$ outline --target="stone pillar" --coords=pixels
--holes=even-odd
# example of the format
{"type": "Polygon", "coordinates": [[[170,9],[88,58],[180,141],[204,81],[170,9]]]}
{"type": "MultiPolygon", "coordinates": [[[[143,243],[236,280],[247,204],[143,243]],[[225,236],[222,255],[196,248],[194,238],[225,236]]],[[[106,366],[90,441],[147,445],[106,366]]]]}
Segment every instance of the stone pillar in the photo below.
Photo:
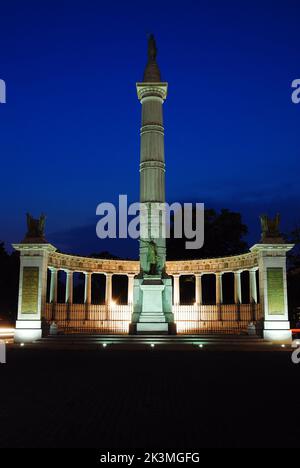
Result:
{"type": "MultiPolygon", "coordinates": [[[[158,66],[154,58],[147,63],[143,82],[137,83],[137,90],[138,98],[142,105],[141,145],[140,146],[140,200],[142,207],[147,208],[146,213],[141,212],[140,221],[141,239],[147,241],[154,240],[157,248],[159,263],[158,268],[160,274],[165,266],[166,254],[165,223],[165,213],[163,205],[160,206],[160,211],[158,205],[165,203],[165,168],[164,145],[163,104],[166,99],[168,84],[165,82],[161,82],[158,66]]],[[[148,246],[146,242],[140,242],[140,260],[141,268],[143,272],[149,273],[149,267],[147,258],[148,246]]]]}
{"type": "Polygon", "coordinates": [[[72,304],[73,302],[73,271],[66,270],[66,287],[65,302],[69,304],[72,304]]]}
{"type": "Polygon", "coordinates": [[[250,293],[250,302],[253,303],[257,303],[257,290],[256,273],[256,269],[253,269],[249,271],[249,279],[250,283],[249,287],[250,293]]]}
{"type": "Polygon", "coordinates": [[[91,304],[91,285],[92,273],[90,272],[86,272],[84,273],[85,277],[85,281],[84,298],[84,303],[87,304],[91,304]]]}
{"type": "Polygon", "coordinates": [[[195,301],[197,305],[201,305],[202,303],[202,275],[200,274],[196,274],[195,277],[195,301]]]}
{"type": "Polygon", "coordinates": [[[287,287],[286,276],[286,254],[294,245],[281,243],[275,244],[260,243],[253,246],[250,250],[258,255],[260,306],[262,310],[264,318],[264,338],[269,341],[284,343],[290,343],[292,337],[288,315],[287,287]]]}
{"type": "Polygon", "coordinates": [[[41,338],[42,333],[41,326],[41,320],[46,301],[47,279],[47,273],[49,253],[53,252],[57,249],[50,244],[44,243],[38,244],[14,244],[13,247],[20,252],[20,268],[19,283],[18,306],[18,314],[16,323],[15,338],[16,342],[26,342],[34,341],[41,338]]]}
{"type": "Polygon", "coordinates": [[[105,297],[105,303],[106,305],[110,305],[112,301],[112,273],[106,273],[106,280],[105,297]]]}
{"type": "Polygon", "coordinates": [[[173,277],[174,282],[173,283],[173,301],[174,305],[180,305],[180,275],[178,274],[174,274],[173,277]]]}
{"type": "Polygon", "coordinates": [[[127,301],[128,305],[132,305],[133,303],[133,299],[134,281],[134,274],[128,274],[128,294],[127,301]]]}
{"type": "Polygon", "coordinates": [[[242,302],[241,280],[241,271],[235,271],[234,274],[234,298],[235,304],[241,304],[242,302]]]}
{"type": "Polygon", "coordinates": [[[57,288],[58,270],[55,268],[51,267],[50,269],[51,273],[50,284],[50,295],[49,302],[52,303],[57,303],[57,288]]]}
{"type": "Polygon", "coordinates": [[[223,302],[222,282],[222,274],[221,272],[217,272],[216,275],[216,304],[222,304],[223,302]]]}

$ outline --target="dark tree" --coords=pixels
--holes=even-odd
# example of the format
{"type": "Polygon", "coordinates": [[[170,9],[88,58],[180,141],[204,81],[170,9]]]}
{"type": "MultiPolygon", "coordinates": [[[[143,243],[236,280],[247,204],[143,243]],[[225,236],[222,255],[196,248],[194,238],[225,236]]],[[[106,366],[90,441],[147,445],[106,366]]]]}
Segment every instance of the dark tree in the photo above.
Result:
{"type": "MultiPolygon", "coordinates": [[[[221,209],[219,214],[213,209],[206,209],[204,215],[204,246],[200,249],[186,249],[185,243],[188,239],[184,237],[176,240],[173,236],[173,223],[171,226],[171,238],[167,240],[167,256],[169,260],[207,258],[214,257],[235,255],[246,252],[248,248],[247,242],[242,238],[247,234],[248,230],[246,225],[242,223],[242,218],[240,213],[233,212],[227,209],[221,209]]],[[[194,209],[193,214],[193,228],[195,228],[195,222],[196,218],[194,209]]]]}
{"type": "Polygon", "coordinates": [[[19,252],[13,252],[12,254],[8,254],[2,241],[0,244],[0,315],[0,319],[14,321],[16,317],[17,310],[18,292],[19,270],[19,252]]]}

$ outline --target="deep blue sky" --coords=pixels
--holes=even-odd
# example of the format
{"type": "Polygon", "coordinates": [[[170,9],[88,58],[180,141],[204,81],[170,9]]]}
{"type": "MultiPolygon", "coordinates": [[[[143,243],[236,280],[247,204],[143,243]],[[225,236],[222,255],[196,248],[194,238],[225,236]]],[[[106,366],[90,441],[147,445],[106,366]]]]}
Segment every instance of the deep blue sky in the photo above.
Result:
{"type": "MultiPolygon", "coordinates": [[[[95,237],[96,205],[102,201],[115,201],[119,193],[127,193],[131,200],[137,200],[139,188],[139,132],[141,108],[136,96],[135,83],[141,79],[146,61],[146,33],[155,32],[159,49],[158,60],[164,80],[169,81],[169,95],[164,107],[166,136],[167,200],[202,201],[208,206],[240,210],[250,229],[249,241],[257,240],[259,233],[258,215],[265,211],[273,214],[277,209],[282,212],[283,228],[288,230],[299,220],[300,180],[300,147],[299,134],[300,106],[291,103],[291,81],[300,76],[299,28],[300,4],[297,0],[275,1],[168,1],[160,2],[120,1],[21,1],[12,0],[0,3],[0,78],[7,82],[7,104],[0,106],[1,205],[0,210],[0,238],[8,244],[21,240],[25,231],[25,212],[29,211],[36,216],[43,210],[47,215],[47,238],[64,251],[86,253],[103,250],[106,245],[95,237]]],[[[110,250],[127,255],[123,244],[110,246],[110,250]]]]}

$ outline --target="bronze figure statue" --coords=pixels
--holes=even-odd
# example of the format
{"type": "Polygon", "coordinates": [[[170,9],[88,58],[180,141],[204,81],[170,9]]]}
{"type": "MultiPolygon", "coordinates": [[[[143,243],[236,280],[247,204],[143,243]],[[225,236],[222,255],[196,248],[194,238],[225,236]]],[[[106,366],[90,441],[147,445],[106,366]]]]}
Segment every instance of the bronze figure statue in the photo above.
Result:
{"type": "Polygon", "coordinates": [[[154,275],[158,274],[158,270],[159,258],[157,248],[157,246],[154,240],[147,241],[142,239],[140,239],[140,241],[148,245],[147,257],[147,263],[148,267],[146,273],[151,274],[149,275],[154,275]]]}
{"type": "Polygon", "coordinates": [[[45,230],[45,223],[46,217],[43,213],[38,219],[33,218],[28,212],[26,215],[27,219],[27,231],[25,239],[31,239],[44,240],[45,230]]]}
{"type": "Polygon", "coordinates": [[[265,214],[260,216],[261,227],[262,229],[262,234],[261,241],[264,242],[269,241],[267,240],[278,239],[276,240],[282,239],[281,236],[279,229],[280,221],[280,215],[278,212],[274,218],[274,219],[270,218],[266,215],[265,214]]]}
{"type": "Polygon", "coordinates": [[[156,42],[153,34],[150,34],[148,41],[148,57],[149,61],[156,61],[157,51],[156,42]]]}

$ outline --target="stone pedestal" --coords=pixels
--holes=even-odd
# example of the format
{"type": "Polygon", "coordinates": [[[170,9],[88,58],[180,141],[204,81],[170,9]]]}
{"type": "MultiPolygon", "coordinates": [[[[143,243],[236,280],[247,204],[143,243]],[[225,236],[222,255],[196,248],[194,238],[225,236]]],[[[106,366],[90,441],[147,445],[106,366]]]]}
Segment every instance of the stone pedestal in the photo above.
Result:
{"type": "Polygon", "coordinates": [[[286,275],[286,253],[294,246],[291,244],[285,244],[281,243],[275,244],[260,243],[253,246],[250,250],[256,252],[258,256],[260,301],[264,316],[264,329],[263,333],[264,339],[274,342],[285,343],[291,343],[292,337],[288,315],[288,305],[286,275]]]}
{"type": "Polygon", "coordinates": [[[31,342],[41,338],[42,334],[41,321],[46,300],[47,278],[47,273],[48,257],[49,253],[57,249],[50,244],[43,243],[37,244],[23,243],[25,244],[14,244],[13,247],[20,252],[20,269],[19,288],[18,315],[16,323],[15,338],[15,342],[31,342]]]}
{"type": "Polygon", "coordinates": [[[136,278],[134,281],[134,309],[132,319],[132,324],[130,328],[132,333],[175,333],[172,309],[172,287],[171,278],[162,278],[159,276],[150,275],[143,278],[136,278]]]}

